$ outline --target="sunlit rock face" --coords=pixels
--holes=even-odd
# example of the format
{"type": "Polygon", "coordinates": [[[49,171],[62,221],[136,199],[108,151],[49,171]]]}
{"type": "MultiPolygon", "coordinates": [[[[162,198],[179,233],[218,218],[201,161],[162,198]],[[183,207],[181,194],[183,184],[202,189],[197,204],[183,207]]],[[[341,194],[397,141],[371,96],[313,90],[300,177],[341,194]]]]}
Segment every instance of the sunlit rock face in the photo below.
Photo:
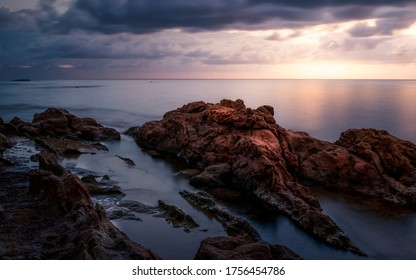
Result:
{"type": "MultiPolygon", "coordinates": [[[[411,159],[406,161],[406,175],[399,173],[399,179],[393,179],[388,171],[383,172],[376,160],[353,150],[355,146],[345,140],[352,138],[346,132],[336,144],[309,137],[308,133],[288,131],[277,124],[274,117],[274,108],[266,105],[255,109],[247,108],[242,100],[223,100],[217,104],[206,103],[201,101],[188,104],[165,114],[162,120],[149,122],[138,128],[131,128],[130,132],[139,145],[159,151],[170,152],[205,171],[190,179],[195,185],[218,186],[231,185],[254,194],[261,200],[275,209],[287,215],[309,233],[333,246],[362,254],[331,218],[322,213],[319,203],[309,188],[316,186],[324,186],[337,191],[358,194],[364,197],[371,197],[385,202],[407,207],[414,205],[415,191],[399,181],[403,181],[411,184],[411,178],[415,178],[411,159]]],[[[407,150],[414,149],[415,145],[406,143],[407,150]]],[[[373,136],[376,140],[379,136],[376,132],[373,136]]],[[[381,149],[384,144],[380,144],[376,149],[381,149]]]]}

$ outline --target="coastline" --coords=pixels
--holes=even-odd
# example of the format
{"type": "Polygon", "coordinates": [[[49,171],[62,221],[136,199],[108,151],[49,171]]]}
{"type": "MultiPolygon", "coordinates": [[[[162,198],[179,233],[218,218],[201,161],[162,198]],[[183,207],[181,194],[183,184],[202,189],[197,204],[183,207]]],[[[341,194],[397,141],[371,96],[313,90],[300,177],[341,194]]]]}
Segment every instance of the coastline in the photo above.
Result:
{"type": "MultiPolygon", "coordinates": [[[[265,107],[266,109],[267,110],[262,112],[266,114],[266,115],[270,113],[270,108],[265,107]],[[267,112],[265,111],[269,111],[269,113],[267,112]]],[[[232,107],[233,106],[234,106],[232,102],[230,100],[226,105],[227,107],[227,105],[232,107]]],[[[298,136],[306,137],[306,135],[304,134],[293,134],[298,136]]],[[[200,183],[195,183],[196,182],[194,178],[193,180],[194,180],[194,184],[201,184],[201,181],[200,179],[199,182],[200,183]]],[[[20,127],[19,129],[23,127],[24,127],[20,122],[20,127]]],[[[28,126],[25,128],[26,132],[26,134],[28,130],[28,126]]],[[[203,103],[199,103],[198,107],[199,106],[203,106],[201,104],[203,103]]],[[[89,134],[85,132],[84,135],[88,135],[89,134]]],[[[259,122],[256,122],[252,124],[254,124],[254,125],[259,122]]],[[[206,183],[208,181],[202,181],[206,183]]],[[[274,122],[270,120],[270,122],[271,122],[273,123],[274,122]]],[[[17,121],[13,121],[16,123],[17,123],[17,121]]],[[[176,138],[179,139],[180,139],[180,137],[176,138]]],[[[188,108],[190,106],[189,104],[188,108]]],[[[237,105],[240,106],[242,105],[237,105]]],[[[76,150],[78,149],[73,149],[76,150]]],[[[229,108],[228,106],[227,108],[229,108]]],[[[241,107],[240,109],[242,109],[241,107]]],[[[190,111],[192,111],[191,109],[190,111]]],[[[197,109],[196,111],[198,111],[197,109]]],[[[168,113],[167,115],[169,115],[168,113]]],[[[9,128],[8,130],[10,130],[9,128]]],[[[322,145],[321,143],[320,145],[322,145]]],[[[199,167],[201,167],[200,165],[199,167]]],[[[205,175],[207,175],[206,173],[205,175]]],[[[199,177],[201,177],[200,175],[199,177]]]]}

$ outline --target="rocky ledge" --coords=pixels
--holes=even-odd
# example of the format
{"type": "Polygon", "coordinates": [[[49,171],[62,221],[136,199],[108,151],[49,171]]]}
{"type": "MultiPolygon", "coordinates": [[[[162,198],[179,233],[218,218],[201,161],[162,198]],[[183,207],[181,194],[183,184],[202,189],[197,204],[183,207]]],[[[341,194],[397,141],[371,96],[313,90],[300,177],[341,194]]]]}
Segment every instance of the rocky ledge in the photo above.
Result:
{"type": "Polygon", "coordinates": [[[385,132],[364,129],[346,131],[336,143],[331,143],[310,137],[307,133],[290,131],[278,125],[275,120],[273,107],[265,105],[255,109],[247,108],[242,100],[223,100],[217,104],[206,103],[201,101],[188,104],[164,115],[162,120],[149,122],[140,127],[132,128],[128,131],[139,145],[160,152],[172,153],[205,171],[190,179],[191,183],[205,187],[228,186],[252,193],[271,208],[284,213],[305,230],[317,238],[335,247],[363,254],[344,233],[332,219],[323,213],[319,203],[311,191],[311,187],[324,186],[338,192],[352,193],[363,198],[373,198],[381,202],[405,207],[414,208],[416,195],[415,175],[416,159],[416,146],[409,142],[398,139],[385,132]]]}

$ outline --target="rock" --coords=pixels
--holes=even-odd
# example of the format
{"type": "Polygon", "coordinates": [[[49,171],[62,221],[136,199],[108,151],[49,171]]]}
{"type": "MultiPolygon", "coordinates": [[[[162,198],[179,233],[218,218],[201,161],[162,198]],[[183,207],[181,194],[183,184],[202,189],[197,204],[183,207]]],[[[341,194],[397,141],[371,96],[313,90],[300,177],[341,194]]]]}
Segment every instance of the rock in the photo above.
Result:
{"type": "Polygon", "coordinates": [[[130,211],[146,214],[156,214],[158,210],[158,207],[154,207],[152,206],[146,205],[137,201],[127,200],[123,200],[118,203],[118,206],[125,208],[126,208],[130,211]]]}
{"type": "Polygon", "coordinates": [[[3,152],[7,149],[12,147],[13,145],[12,141],[6,136],[1,133],[0,134],[0,156],[2,156],[3,152]]]}
{"type": "Polygon", "coordinates": [[[18,128],[14,125],[10,123],[5,123],[4,125],[4,129],[7,133],[14,134],[18,134],[19,132],[18,128]]]}
{"type": "Polygon", "coordinates": [[[262,201],[275,209],[284,213],[306,231],[323,241],[336,247],[357,252],[361,252],[334,222],[331,218],[322,213],[319,203],[312,193],[309,188],[297,181],[294,162],[298,155],[290,151],[285,129],[277,125],[273,116],[274,110],[269,106],[264,106],[257,110],[246,108],[241,100],[234,101],[224,100],[220,104],[200,103],[192,103],[165,114],[162,120],[149,122],[143,125],[133,136],[136,142],[142,147],[175,154],[180,158],[197,167],[204,168],[212,165],[227,164],[231,166],[230,171],[224,183],[235,186],[252,193],[262,201]]]}
{"type": "Polygon", "coordinates": [[[124,195],[121,188],[118,186],[108,186],[104,179],[104,181],[100,181],[100,182],[96,181],[96,180],[94,175],[87,175],[83,177],[82,176],[81,180],[85,185],[90,195],[94,196],[95,195],[124,195]]]}
{"type": "Polygon", "coordinates": [[[203,172],[196,175],[190,178],[189,183],[194,186],[201,187],[220,187],[225,185],[227,180],[230,175],[231,169],[231,165],[227,163],[221,163],[223,164],[212,165],[205,168],[203,172]]]}
{"type": "Polygon", "coordinates": [[[201,173],[203,171],[199,169],[185,169],[180,171],[175,174],[176,175],[182,176],[189,179],[201,173]]]}
{"type": "Polygon", "coordinates": [[[342,146],[355,155],[360,157],[373,165],[381,175],[385,175],[401,183],[405,188],[416,187],[416,145],[408,141],[402,140],[389,134],[385,131],[372,129],[351,129],[342,133],[336,144],[342,146]]]}
{"type": "Polygon", "coordinates": [[[120,156],[116,156],[125,162],[129,167],[134,167],[135,165],[134,161],[128,158],[122,157],[120,156]]]}
{"type": "Polygon", "coordinates": [[[365,198],[372,198],[382,202],[404,207],[415,208],[416,194],[415,182],[410,179],[416,177],[416,170],[412,163],[412,157],[416,158],[416,146],[412,143],[395,138],[383,131],[369,130],[352,130],[342,133],[340,140],[336,142],[337,145],[313,138],[303,133],[288,132],[286,136],[292,153],[296,154],[296,160],[292,162],[292,168],[296,170],[298,178],[302,180],[304,184],[311,186],[317,185],[324,186],[335,191],[356,195],[365,198]],[[396,165],[400,166],[400,174],[386,171],[390,166],[396,170],[396,165]],[[392,158],[401,159],[395,162],[392,158]]]}
{"type": "Polygon", "coordinates": [[[134,220],[141,221],[141,219],[135,216],[136,215],[127,209],[118,207],[111,207],[107,209],[106,210],[106,214],[108,219],[113,220],[121,220],[119,219],[126,220],[134,220]]]}
{"type": "Polygon", "coordinates": [[[103,208],[99,204],[94,205],[82,181],[75,175],[65,172],[59,176],[47,170],[38,169],[30,172],[30,184],[28,193],[28,179],[26,174],[8,173],[0,172],[0,200],[4,209],[3,214],[7,223],[0,223],[0,247],[2,251],[1,258],[6,259],[160,259],[157,255],[148,249],[132,241],[112,224],[106,216],[103,208]]]}
{"type": "Polygon", "coordinates": [[[192,205],[200,209],[220,222],[229,235],[232,236],[248,235],[251,239],[256,241],[261,239],[259,233],[245,220],[240,218],[233,215],[227,211],[217,206],[215,201],[213,197],[207,193],[203,192],[191,193],[187,191],[181,191],[180,194],[183,197],[192,205]]]}
{"type": "Polygon", "coordinates": [[[199,260],[294,260],[301,259],[298,255],[286,247],[278,245],[271,245],[263,241],[253,241],[248,235],[241,235],[243,236],[231,237],[216,237],[204,239],[201,244],[194,259],[199,260]]]}
{"type": "Polygon", "coordinates": [[[56,155],[51,153],[45,152],[41,152],[38,157],[39,163],[39,167],[40,169],[49,171],[58,176],[62,175],[66,172],[64,168],[58,163],[58,159],[56,155]]]}
{"type": "Polygon", "coordinates": [[[62,136],[66,136],[70,139],[75,137],[79,139],[92,141],[109,140],[120,140],[120,134],[114,129],[102,126],[95,120],[91,118],[80,118],[71,114],[67,110],[56,108],[50,108],[45,111],[35,115],[31,123],[32,131],[26,128],[23,130],[29,134],[34,133],[37,131],[42,134],[51,135],[58,137],[62,136]]]}
{"type": "Polygon", "coordinates": [[[170,223],[175,227],[183,227],[186,232],[189,232],[190,230],[199,226],[190,215],[187,214],[182,210],[173,205],[168,204],[165,202],[159,199],[158,204],[161,211],[162,211],[161,216],[162,216],[170,223]]]}
{"type": "Polygon", "coordinates": [[[0,132],[4,131],[5,127],[4,128],[5,124],[4,121],[0,116],[0,132]]]}

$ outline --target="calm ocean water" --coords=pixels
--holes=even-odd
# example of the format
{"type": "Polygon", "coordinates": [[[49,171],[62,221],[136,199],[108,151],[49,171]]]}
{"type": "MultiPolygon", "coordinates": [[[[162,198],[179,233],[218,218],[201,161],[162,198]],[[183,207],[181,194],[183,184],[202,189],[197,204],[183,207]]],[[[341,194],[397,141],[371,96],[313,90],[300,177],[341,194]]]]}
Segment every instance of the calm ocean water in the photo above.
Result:
{"type": "MultiPolygon", "coordinates": [[[[244,100],[246,106],[254,108],[266,104],[274,106],[276,120],[283,127],[307,132],[312,136],[334,142],[341,132],[349,128],[371,128],[384,129],[401,138],[416,142],[416,109],[416,81],[364,80],[150,80],[75,80],[64,81],[0,82],[0,116],[7,122],[16,115],[29,122],[35,113],[43,111],[50,106],[64,108],[77,115],[93,117],[103,124],[123,131],[129,127],[143,124],[148,121],[162,118],[164,113],[193,101],[219,102],[223,98],[244,100]]],[[[219,224],[190,206],[178,195],[178,191],[185,189],[196,191],[186,180],[174,175],[180,167],[155,159],[142,152],[129,137],[124,136],[120,142],[106,143],[110,149],[108,154],[83,155],[76,159],[64,159],[63,164],[70,168],[87,168],[99,174],[108,174],[120,183],[127,195],[125,199],[131,199],[154,205],[158,199],[163,199],[178,206],[188,212],[202,225],[201,229],[187,233],[180,229],[174,229],[163,220],[146,216],[140,217],[143,221],[118,221],[114,223],[132,238],[154,250],[164,258],[173,259],[191,259],[201,240],[209,236],[225,235],[224,231],[219,224]],[[132,158],[138,167],[134,169],[126,168],[116,155],[132,158]]],[[[370,258],[383,259],[416,259],[416,214],[403,212],[380,215],[373,209],[349,199],[318,191],[318,196],[325,212],[332,217],[357,245],[369,254],[370,258]]],[[[318,242],[300,230],[283,215],[266,220],[257,218],[240,208],[224,204],[230,211],[249,220],[258,230],[263,238],[271,243],[285,244],[306,259],[349,259],[358,257],[351,254],[333,249],[318,242]]]]}

